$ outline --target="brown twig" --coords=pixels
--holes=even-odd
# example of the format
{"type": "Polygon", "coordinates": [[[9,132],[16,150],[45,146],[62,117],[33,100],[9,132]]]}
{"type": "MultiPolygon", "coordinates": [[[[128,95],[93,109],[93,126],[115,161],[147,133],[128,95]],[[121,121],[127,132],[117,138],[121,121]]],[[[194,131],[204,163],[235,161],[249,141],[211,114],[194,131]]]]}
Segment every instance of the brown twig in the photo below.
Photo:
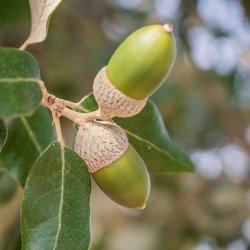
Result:
{"type": "Polygon", "coordinates": [[[55,96],[51,94],[49,94],[43,82],[43,81],[40,82],[40,86],[42,93],[42,99],[41,103],[44,107],[45,106],[51,110],[53,119],[53,122],[55,126],[58,140],[62,143],[63,143],[63,139],[61,130],[60,121],[60,117],[63,116],[71,120],[78,125],[81,125],[89,121],[98,119],[102,119],[104,120],[99,110],[87,113],[82,113],[72,110],[73,108],[79,109],[80,107],[79,103],[75,103],[58,98],[55,96]],[[72,109],[66,108],[68,107],[72,108],[72,109]]]}

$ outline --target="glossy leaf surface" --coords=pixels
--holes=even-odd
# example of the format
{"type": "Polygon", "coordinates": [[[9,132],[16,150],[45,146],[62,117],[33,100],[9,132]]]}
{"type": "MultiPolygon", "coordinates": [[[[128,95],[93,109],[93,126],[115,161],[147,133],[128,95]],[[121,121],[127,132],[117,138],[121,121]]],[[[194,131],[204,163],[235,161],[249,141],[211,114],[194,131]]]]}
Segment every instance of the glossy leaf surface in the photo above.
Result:
{"type": "MultiPolygon", "coordinates": [[[[165,127],[161,116],[155,104],[149,100],[143,110],[136,116],[129,118],[114,118],[113,120],[124,129],[128,136],[130,142],[142,157],[150,172],[158,172],[162,173],[177,172],[194,172],[194,165],[187,155],[173,143],[165,127]]],[[[91,94],[81,102],[82,106],[86,109],[92,111],[97,109],[97,104],[92,94],[91,94]]]]}
{"type": "Polygon", "coordinates": [[[19,118],[9,121],[8,128],[8,139],[5,146],[0,154],[0,169],[3,168],[7,169],[10,174],[15,178],[23,185],[24,185],[28,174],[30,169],[39,155],[49,144],[55,137],[54,129],[52,126],[52,122],[51,115],[48,109],[41,107],[30,117],[23,117],[19,118]]]}
{"type": "Polygon", "coordinates": [[[29,53],[12,48],[5,48],[1,47],[0,50],[0,116],[4,118],[5,117],[16,117],[22,115],[28,115],[32,114],[39,105],[42,97],[40,88],[39,84],[40,78],[40,73],[39,68],[35,60],[29,53]]]}
{"type": "Polygon", "coordinates": [[[88,171],[85,164],[78,154],[71,149],[62,145],[58,142],[52,142],[49,146],[40,156],[37,160],[27,180],[21,211],[21,221],[23,250],[33,249],[46,250],[78,250],[88,250],[90,242],[90,233],[89,229],[90,217],[89,202],[91,185],[88,171]]]}

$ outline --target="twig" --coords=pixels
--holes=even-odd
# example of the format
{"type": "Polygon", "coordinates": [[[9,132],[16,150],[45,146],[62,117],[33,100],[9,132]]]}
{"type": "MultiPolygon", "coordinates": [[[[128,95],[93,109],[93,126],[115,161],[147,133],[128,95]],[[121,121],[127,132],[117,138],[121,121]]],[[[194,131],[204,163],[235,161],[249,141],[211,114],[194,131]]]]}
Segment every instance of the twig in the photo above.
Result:
{"type": "Polygon", "coordinates": [[[61,145],[63,145],[64,144],[63,139],[61,128],[60,121],[59,117],[57,117],[56,113],[52,110],[53,123],[55,126],[57,137],[57,138],[61,145]]]}
{"type": "Polygon", "coordinates": [[[43,81],[40,81],[40,86],[42,93],[42,99],[41,103],[44,107],[45,106],[51,110],[53,118],[53,122],[55,125],[58,140],[62,143],[63,143],[63,139],[61,130],[60,121],[59,117],[63,116],[71,120],[78,125],[81,125],[89,121],[99,119],[105,120],[102,116],[99,110],[87,113],[83,113],[72,110],[73,108],[80,109],[84,111],[87,111],[83,108],[81,108],[80,103],[75,103],[65,100],[58,98],[57,97],[53,95],[48,93],[43,81]],[[72,109],[66,108],[68,107],[72,108],[72,109]]]}
{"type": "Polygon", "coordinates": [[[88,112],[90,111],[80,105],[80,102],[76,103],[68,101],[63,99],[57,98],[58,101],[63,101],[65,105],[66,106],[72,109],[76,109],[80,110],[84,112],[88,112]]]}

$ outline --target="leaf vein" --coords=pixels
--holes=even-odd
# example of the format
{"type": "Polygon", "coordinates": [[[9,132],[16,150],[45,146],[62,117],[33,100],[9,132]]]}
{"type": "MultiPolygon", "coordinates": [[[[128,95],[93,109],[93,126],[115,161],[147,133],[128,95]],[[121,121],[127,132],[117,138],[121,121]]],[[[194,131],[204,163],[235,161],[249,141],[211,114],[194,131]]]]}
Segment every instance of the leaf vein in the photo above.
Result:
{"type": "Polygon", "coordinates": [[[156,145],[145,139],[144,139],[137,135],[125,129],[124,129],[127,134],[142,142],[143,143],[148,145],[155,149],[155,150],[168,157],[174,162],[178,162],[183,165],[187,166],[189,168],[191,167],[187,164],[181,161],[177,158],[174,158],[172,155],[160,148],[156,145]]]}
{"type": "Polygon", "coordinates": [[[57,188],[43,194],[33,201],[32,206],[31,204],[29,210],[31,211],[36,208],[36,203],[40,201],[42,199],[46,197],[46,196],[51,194],[51,193],[59,191],[61,188],[62,187],[57,188]]]}
{"type": "Polygon", "coordinates": [[[61,149],[62,165],[61,174],[62,172],[61,189],[61,193],[60,202],[58,218],[59,218],[57,231],[55,243],[53,250],[55,250],[57,246],[60,232],[61,231],[62,223],[62,214],[64,198],[64,187],[65,169],[65,163],[64,146],[61,144],[60,143],[61,149]]]}
{"type": "Polygon", "coordinates": [[[21,115],[20,119],[28,133],[30,137],[30,138],[39,154],[42,153],[42,149],[33,131],[32,130],[32,129],[27,121],[27,119],[22,116],[21,115]]]}
{"type": "Polygon", "coordinates": [[[40,83],[41,81],[41,80],[34,78],[33,78],[17,77],[15,78],[0,78],[0,83],[3,82],[17,82],[22,81],[31,82],[35,82],[40,83]]]}

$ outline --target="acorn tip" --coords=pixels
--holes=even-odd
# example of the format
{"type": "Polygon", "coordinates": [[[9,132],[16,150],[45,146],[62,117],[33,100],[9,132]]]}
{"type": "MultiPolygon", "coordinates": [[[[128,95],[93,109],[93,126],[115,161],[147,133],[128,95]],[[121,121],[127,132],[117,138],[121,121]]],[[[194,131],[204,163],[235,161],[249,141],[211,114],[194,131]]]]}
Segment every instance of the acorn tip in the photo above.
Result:
{"type": "Polygon", "coordinates": [[[172,32],[173,30],[173,24],[169,23],[167,23],[163,25],[163,28],[168,32],[172,32]]]}
{"type": "Polygon", "coordinates": [[[138,209],[143,212],[145,210],[146,206],[146,204],[143,205],[143,206],[138,209]]]}

